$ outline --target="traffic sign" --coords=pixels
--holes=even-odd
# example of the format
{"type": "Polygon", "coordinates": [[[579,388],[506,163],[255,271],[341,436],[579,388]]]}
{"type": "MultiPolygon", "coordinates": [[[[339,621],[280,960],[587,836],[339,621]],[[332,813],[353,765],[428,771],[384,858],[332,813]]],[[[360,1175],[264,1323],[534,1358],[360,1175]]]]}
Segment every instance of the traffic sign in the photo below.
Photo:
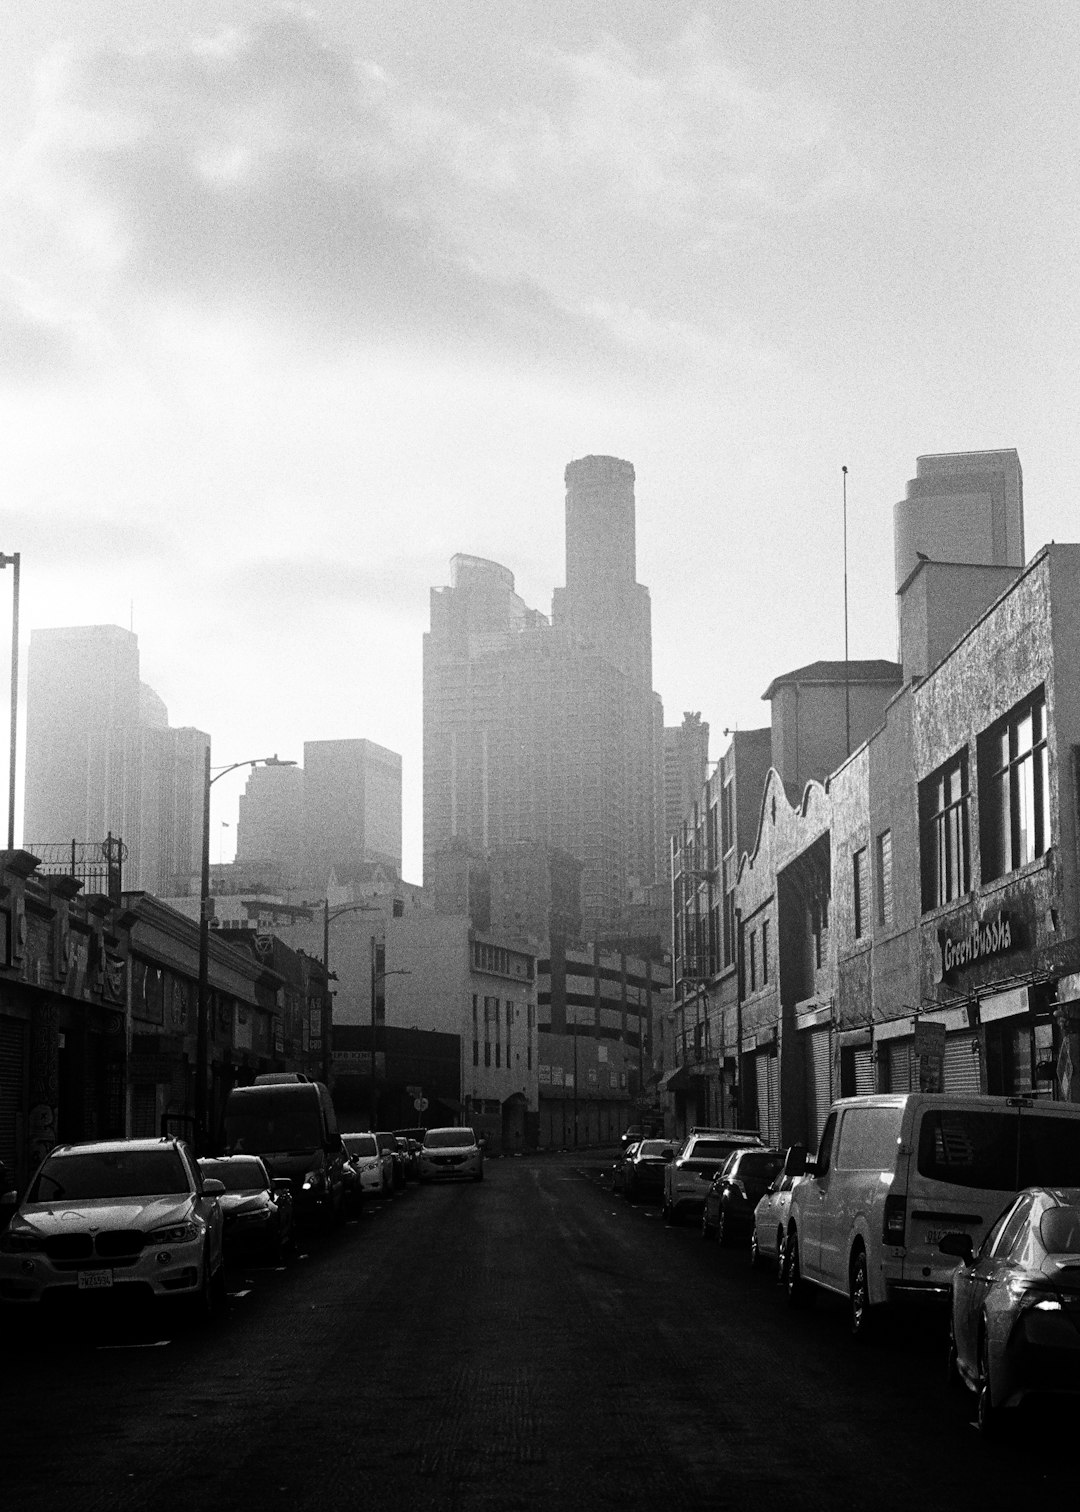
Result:
{"type": "Polygon", "coordinates": [[[428,1101],[429,1100],[421,1096],[414,1099],[414,1107],[416,1111],[421,1112],[426,1111],[429,1105],[428,1101]]]}

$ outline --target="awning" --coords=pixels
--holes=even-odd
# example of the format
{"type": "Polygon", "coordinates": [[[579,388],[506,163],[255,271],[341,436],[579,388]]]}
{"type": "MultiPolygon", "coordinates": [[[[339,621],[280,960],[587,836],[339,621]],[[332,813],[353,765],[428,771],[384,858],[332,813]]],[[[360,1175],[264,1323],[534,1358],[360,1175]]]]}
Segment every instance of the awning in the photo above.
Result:
{"type": "Polygon", "coordinates": [[[679,1066],[665,1073],[659,1078],[658,1089],[659,1093],[689,1090],[690,1080],[686,1066],[679,1066]]]}

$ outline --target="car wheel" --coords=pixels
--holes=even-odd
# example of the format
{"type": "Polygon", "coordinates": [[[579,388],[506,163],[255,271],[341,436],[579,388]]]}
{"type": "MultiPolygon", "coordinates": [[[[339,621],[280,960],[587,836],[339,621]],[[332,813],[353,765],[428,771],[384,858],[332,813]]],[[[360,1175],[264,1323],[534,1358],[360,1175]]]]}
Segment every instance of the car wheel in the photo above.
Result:
{"type": "Polygon", "coordinates": [[[871,1304],[869,1295],[868,1266],[865,1252],[860,1246],[852,1258],[849,1275],[849,1326],[852,1337],[859,1342],[867,1342],[877,1332],[878,1312],[871,1304]]]}
{"type": "Polygon", "coordinates": [[[676,1214],[672,1205],[665,1199],[663,1204],[662,1215],[664,1223],[670,1226],[675,1226],[676,1222],[676,1214]]]}
{"type": "Polygon", "coordinates": [[[783,1231],[778,1228],[776,1238],[776,1244],[774,1262],[774,1272],[777,1285],[781,1286],[785,1285],[785,1251],[783,1231]]]}
{"type": "Polygon", "coordinates": [[[784,1281],[786,1296],[789,1306],[796,1308],[804,1306],[808,1299],[807,1285],[802,1277],[797,1233],[793,1231],[790,1235],[785,1246],[784,1269],[784,1281]]]}
{"type": "Polygon", "coordinates": [[[976,1405],[976,1423],[979,1433],[984,1439],[992,1440],[1000,1435],[1002,1418],[1001,1411],[993,1402],[991,1390],[988,1343],[985,1322],[980,1333],[978,1352],[978,1368],[979,1372],[976,1405]]]}
{"type": "Polygon", "coordinates": [[[224,1292],[224,1270],[221,1266],[217,1277],[212,1276],[210,1251],[208,1245],[204,1254],[199,1289],[194,1295],[185,1299],[187,1312],[193,1326],[204,1326],[210,1323],[216,1313],[220,1294],[224,1292]]]}
{"type": "Polygon", "coordinates": [[[731,1244],[731,1229],[722,1207],[718,1214],[716,1229],[716,1236],[719,1247],[725,1248],[731,1244]]]}
{"type": "Polygon", "coordinates": [[[756,1269],[761,1267],[763,1263],[763,1258],[755,1224],[751,1231],[749,1251],[750,1255],[750,1260],[752,1268],[756,1269]]]}
{"type": "Polygon", "coordinates": [[[708,1211],[707,1206],[702,1209],[702,1217],[700,1231],[700,1236],[703,1240],[707,1240],[711,1238],[713,1230],[712,1226],[708,1221],[708,1211]]]}

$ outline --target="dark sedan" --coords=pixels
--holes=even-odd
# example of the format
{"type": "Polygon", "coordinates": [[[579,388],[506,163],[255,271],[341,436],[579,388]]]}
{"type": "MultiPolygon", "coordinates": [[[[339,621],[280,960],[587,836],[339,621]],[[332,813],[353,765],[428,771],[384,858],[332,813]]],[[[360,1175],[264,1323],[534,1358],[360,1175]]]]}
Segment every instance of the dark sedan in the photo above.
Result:
{"type": "Polygon", "coordinates": [[[773,1181],[783,1169],[784,1153],[780,1149],[745,1148],[733,1153],[714,1177],[706,1196],[702,1216],[701,1238],[708,1239],[715,1234],[721,1246],[748,1238],[753,1228],[755,1208],[773,1181]]]}
{"type": "Polygon", "coordinates": [[[663,1194],[665,1168],[674,1158],[678,1147],[677,1143],[669,1140],[646,1139],[639,1142],[626,1162],[624,1181],[624,1192],[628,1201],[659,1201],[663,1194]]]}
{"type": "Polygon", "coordinates": [[[950,1369],[976,1394],[978,1427],[990,1436],[1001,1426],[1002,1414],[1033,1394],[1080,1396],[1080,1188],[1030,1188],[1020,1193],[992,1226],[976,1252],[969,1233],[948,1233],[938,1247],[961,1260],[953,1276],[950,1333],[950,1369]]]}
{"type": "Polygon", "coordinates": [[[238,1155],[229,1157],[199,1159],[198,1163],[204,1179],[221,1181],[225,1189],[218,1199],[223,1218],[223,1244],[227,1258],[254,1255],[277,1264],[294,1240],[294,1206],[289,1178],[271,1178],[261,1158],[257,1156],[238,1155]]]}

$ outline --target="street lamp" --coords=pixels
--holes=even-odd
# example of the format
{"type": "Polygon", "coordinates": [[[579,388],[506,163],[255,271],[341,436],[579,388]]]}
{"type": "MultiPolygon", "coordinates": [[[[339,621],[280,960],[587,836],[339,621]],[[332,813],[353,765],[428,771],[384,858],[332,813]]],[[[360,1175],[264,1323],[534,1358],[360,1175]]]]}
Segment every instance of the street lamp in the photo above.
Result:
{"type": "Polygon", "coordinates": [[[209,926],[211,905],[210,884],[210,805],[212,785],[230,772],[246,766],[293,767],[297,762],[279,759],[277,755],[235,762],[214,771],[211,766],[210,742],[205,749],[204,767],[199,934],[199,965],[197,1011],[196,1074],[194,1109],[197,1154],[205,1153],[208,1146],[207,1116],[209,1061],[209,926]]]}
{"type": "MultiPolygon", "coordinates": [[[[382,909],[376,904],[349,903],[337,906],[332,911],[327,897],[324,901],[323,939],[323,963],[327,978],[327,987],[329,991],[329,931],[331,922],[348,913],[376,912],[381,913],[382,909]]],[[[324,1034],[324,1080],[328,1085],[330,1073],[333,1025],[333,1015],[331,1009],[331,1024],[323,1029],[329,1028],[329,1032],[324,1034]]]]}
{"type": "Polygon", "coordinates": [[[11,564],[13,569],[12,631],[11,642],[9,794],[8,833],[7,845],[9,850],[14,850],[15,809],[16,799],[16,743],[17,721],[19,599],[20,575],[20,552],[9,555],[0,554],[0,570],[11,564]]]}
{"type": "Polygon", "coordinates": [[[377,1117],[378,1099],[376,1077],[377,1002],[377,985],[390,976],[412,975],[409,969],[393,969],[380,971],[376,969],[376,936],[371,936],[371,1044],[372,1102],[371,1119],[373,1130],[377,1127],[377,1117]]]}

